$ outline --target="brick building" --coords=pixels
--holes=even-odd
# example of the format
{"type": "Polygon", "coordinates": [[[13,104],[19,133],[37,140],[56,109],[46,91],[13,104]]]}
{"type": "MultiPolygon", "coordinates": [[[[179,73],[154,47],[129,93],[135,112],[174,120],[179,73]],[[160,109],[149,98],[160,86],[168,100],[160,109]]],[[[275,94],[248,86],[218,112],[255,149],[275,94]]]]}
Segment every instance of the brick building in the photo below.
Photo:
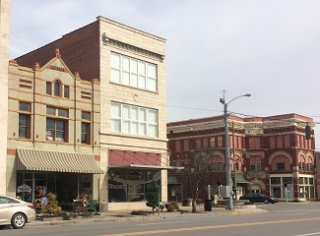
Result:
{"type": "MultiPolygon", "coordinates": [[[[246,192],[260,192],[277,197],[281,200],[298,201],[305,201],[315,199],[315,172],[314,168],[315,158],[315,152],[314,135],[309,139],[305,139],[305,128],[307,124],[312,125],[312,119],[307,117],[295,114],[287,114],[278,116],[247,118],[243,118],[231,115],[228,117],[229,131],[230,164],[233,180],[236,186],[238,197],[246,192]]],[[[225,164],[224,125],[223,116],[216,117],[205,118],[169,123],[167,125],[167,135],[169,140],[170,160],[171,165],[182,166],[192,166],[191,154],[193,150],[206,150],[210,151],[211,160],[208,164],[209,171],[207,184],[212,186],[213,191],[217,191],[217,186],[226,182],[225,164]]],[[[182,189],[182,198],[188,197],[188,186],[182,173],[172,172],[171,175],[182,184],[178,189],[182,189]]],[[[172,188],[176,188],[177,183],[169,186],[169,199],[172,188]]],[[[206,198],[206,193],[202,192],[202,198],[206,198]]]]}
{"type": "MultiPolygon", "coordinates": [[[[164,202],[167,198],[167,178],[168,160],[167,150],[165,96],[166,98],[165,67],[164,57],[165,53],[165,39],[103,17],[98,17],[96,21],[63,36],[57,40],[15,59],[19,66],[32,67],[36,61],[42,66],[51,59],[53,50],[59,48],[63,57],[63,61],[73,73],[77,72],[81,75],[81,79],[89,81],[99,81],[100,94],[98,99],[100,103],[99,114],[97,118],[98,132],[98,141],[100,166],[104,173],[97,177],[99,188],[98,198],[101,209],[106,210],[133,209],[146,207],[145,202],[145,196],[151,183],[155,181],[158,185],[159,193],[164,202]]],[[[93,93],[89,92],[81,95],[90,97],[93,93]]]]}

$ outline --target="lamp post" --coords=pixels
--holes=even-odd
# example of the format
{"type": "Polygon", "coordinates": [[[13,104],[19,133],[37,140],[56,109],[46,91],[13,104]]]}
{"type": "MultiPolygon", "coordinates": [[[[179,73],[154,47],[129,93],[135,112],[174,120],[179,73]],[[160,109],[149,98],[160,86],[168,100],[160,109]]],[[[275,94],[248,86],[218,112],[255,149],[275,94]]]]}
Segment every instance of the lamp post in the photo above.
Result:
{"type": "Polygon", "coordinates": [[[249,97],[252,95],[248,93],[238,96],[234,98],[227,102],[225,96],[225,91],[223,91],[223,98],[220,98],[220,102],[224,105],[224,116],[225,136],[225,152],[226,172],[226,182],[227,190],[231,191],[230,192],[230,195],[228,199],[228,205],[227,209],[232,210],[234,209],[233,203],[232,192],[232,183],[230,166],[229,147],[228,127],[228,105],[235,100],[242,97],[249,97]]]}

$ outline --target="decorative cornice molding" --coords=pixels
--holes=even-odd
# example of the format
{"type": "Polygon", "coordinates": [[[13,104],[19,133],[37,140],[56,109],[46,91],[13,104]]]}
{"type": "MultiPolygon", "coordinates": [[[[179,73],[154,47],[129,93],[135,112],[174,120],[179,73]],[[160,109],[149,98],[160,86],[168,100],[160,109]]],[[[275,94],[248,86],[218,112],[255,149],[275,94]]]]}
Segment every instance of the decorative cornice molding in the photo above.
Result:
{"type": "Polygon", "coordinates": [[[145,55],[145,56],[153,58],[163,62],[165,55],[160,54],[144,49],[127,43],[119,41],[120,40],[113,39],[107,36],[106,33],[103,33],[102,36],[102,40],[104,45],[108,45],[107,44],[117,47],[118,47],[122,49],[129,50],[129,51],[145,55]]]}

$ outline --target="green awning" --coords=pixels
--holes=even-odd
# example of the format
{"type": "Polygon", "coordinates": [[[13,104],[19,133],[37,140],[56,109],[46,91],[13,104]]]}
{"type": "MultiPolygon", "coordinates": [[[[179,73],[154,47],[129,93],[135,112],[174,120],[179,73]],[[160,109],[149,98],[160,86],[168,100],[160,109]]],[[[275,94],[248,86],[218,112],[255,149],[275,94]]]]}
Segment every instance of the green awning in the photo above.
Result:
{"type": "Polygon", "coordinates": [[[242,175],[236,175],[236,182],[241,184],[245,184],[249,183],[247,180],[246,181],[242,175]]]}

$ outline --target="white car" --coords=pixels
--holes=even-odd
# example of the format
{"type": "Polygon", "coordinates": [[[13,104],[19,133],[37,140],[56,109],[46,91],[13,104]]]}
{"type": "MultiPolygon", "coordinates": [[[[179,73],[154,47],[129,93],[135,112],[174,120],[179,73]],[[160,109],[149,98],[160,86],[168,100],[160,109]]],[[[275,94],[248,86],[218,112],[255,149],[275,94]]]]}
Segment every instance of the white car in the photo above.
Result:
{"type": "Polygon", "coordinates": [[[10,225],[14,228],[16,229],[20,229],[24,227],[27,222],[33,221],[36,219],[36,215],[35,211],[34,206],[32,203],[26,202],[12,197],[2,196],[0,194],[0,225],[10,225]]]}

